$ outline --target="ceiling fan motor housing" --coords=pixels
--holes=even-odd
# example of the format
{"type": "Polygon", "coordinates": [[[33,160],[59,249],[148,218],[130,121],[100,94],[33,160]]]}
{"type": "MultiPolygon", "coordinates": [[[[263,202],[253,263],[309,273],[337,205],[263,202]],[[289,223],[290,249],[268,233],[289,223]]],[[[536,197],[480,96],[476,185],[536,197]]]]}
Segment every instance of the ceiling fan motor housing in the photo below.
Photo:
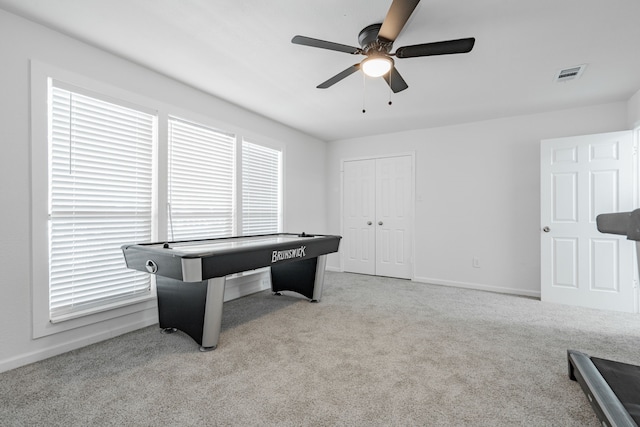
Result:
{"type": "Polygon", "coordinates": [[[387,53],[391,50],[392,42],[383,42],[377,38],[382,24],[379,23],[370,25],[361,30],[358,36],[359,43],[366,55],[377,52],[383,53],[387,53]]]}

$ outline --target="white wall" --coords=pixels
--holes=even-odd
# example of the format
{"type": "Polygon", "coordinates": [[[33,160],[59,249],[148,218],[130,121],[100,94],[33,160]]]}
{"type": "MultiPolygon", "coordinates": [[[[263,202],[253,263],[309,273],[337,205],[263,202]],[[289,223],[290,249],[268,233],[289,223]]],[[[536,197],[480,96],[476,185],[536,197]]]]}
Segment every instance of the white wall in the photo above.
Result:
{"type": "MultiPolygon", "coordinates": [[[[540,295],[540,201],[539,144],[541,139],[621,130],[627,129],[627,106],[625,102],[430,129],[329,142],[327,158],[327,202],[329,206],[328,226],[330,233],[341,233],[340,202],[341,193],[340,164],[343,159],[411,152],[416,155],[415,250],[414,280],[433,283],[500,291],[533,296],[540,295]],[[473,256],[480,260],[480,268],[472,268],[473,256]]],[[[339,257],[334,255],[328,258],[328,266],[333,269],[340,269],[339,257]]]]}
{"type": "Polygon", "coordinates": [[[285,147],[285,197],[284,228],[288,231],[326,232],[325,203],[325,143],[182,84],[130,62],[0,10],[0,115],[2,122],[0,128],[0,296],[0,372],[153,323],[156,318],[155,309],[139,312],[103,322],[32,340],[31,268],[42,260],[31,259],[30,196],[30,98],[29,69],[30,59],[74,72],[119,88],[214,119],[223,129],[247,135],[252,142],[277,141],[285,147]]]}
{"type": "Polygon", "coordinates": [[[629,99],[628,104],[628,126],[631,130],[631,128],[640,127],[640,90],[629,99]]]}

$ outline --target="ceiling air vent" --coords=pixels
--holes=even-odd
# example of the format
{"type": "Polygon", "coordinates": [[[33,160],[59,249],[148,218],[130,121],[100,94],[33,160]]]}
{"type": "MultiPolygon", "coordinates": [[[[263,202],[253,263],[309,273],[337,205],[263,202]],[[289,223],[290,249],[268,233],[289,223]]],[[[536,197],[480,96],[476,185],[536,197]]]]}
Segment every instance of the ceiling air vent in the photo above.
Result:
{"type": "Polygon", "coordinates": [[[561,70],[556,74],[555,79],[558,82],[562,82],[571,80],[579,78],[582,74],[587,64],[582,64],[582,65],[566,68],[561,70]]]}

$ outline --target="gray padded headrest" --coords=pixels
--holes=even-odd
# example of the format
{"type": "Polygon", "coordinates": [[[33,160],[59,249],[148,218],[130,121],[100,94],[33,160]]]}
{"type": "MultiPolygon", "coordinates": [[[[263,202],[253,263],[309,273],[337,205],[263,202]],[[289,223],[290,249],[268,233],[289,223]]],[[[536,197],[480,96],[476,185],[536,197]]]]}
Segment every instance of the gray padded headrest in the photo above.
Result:
{"type": "Polygon", "coordinates": [[[598,215],[596,219],[597,229],[601,232],[611,234],[626,235],[628,240],[640,241],[640,209],[637,209],[631,212],[611,213],[598,215]]]}

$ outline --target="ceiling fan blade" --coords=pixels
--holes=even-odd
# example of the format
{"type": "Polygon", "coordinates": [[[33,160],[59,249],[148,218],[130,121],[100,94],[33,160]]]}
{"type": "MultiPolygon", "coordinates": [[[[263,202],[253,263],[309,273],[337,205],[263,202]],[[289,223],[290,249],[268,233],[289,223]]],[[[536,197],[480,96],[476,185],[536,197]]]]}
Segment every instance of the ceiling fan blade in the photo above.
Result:
{"type": "Polygon", "coordinates": [[[453,54],[466,53],[472,50],[475,42],[475,38],[467,38],[463,39],[444,41],[401,47],[396,50],[395,55],[398,58],[405,58],[453,54]]]}
{"type": "Polygon", "coordinates": [[[411,15],[418,4],[420,0],[393,0],[393,1],[379,31],[378,38],[388,42],[392,42],[396,40],[411,15]]]}
{"type": "Polygon", "coordinates": [[[383,77],[394,93],[399,92],[408,88],[407,84],[395,67],[393,67],[390,72],[384,75],[383,77]]]}
{"type": "Polygon", "coordinates": [[[317,88],[324,89],[329,87],[337,83],[360,69],[360,64],[354,64],[354,65],[346,69],[334,76],[317,86],[317,88]]]}
{"type": "Polygon", "coordinates": [[[359,54],[363,51],[359,48],[341,44],[307,37],[298,35],[295,35],[291,41],[292,43],[302,45],[319,48],[348,53],[353,54],[359,54]]]}

